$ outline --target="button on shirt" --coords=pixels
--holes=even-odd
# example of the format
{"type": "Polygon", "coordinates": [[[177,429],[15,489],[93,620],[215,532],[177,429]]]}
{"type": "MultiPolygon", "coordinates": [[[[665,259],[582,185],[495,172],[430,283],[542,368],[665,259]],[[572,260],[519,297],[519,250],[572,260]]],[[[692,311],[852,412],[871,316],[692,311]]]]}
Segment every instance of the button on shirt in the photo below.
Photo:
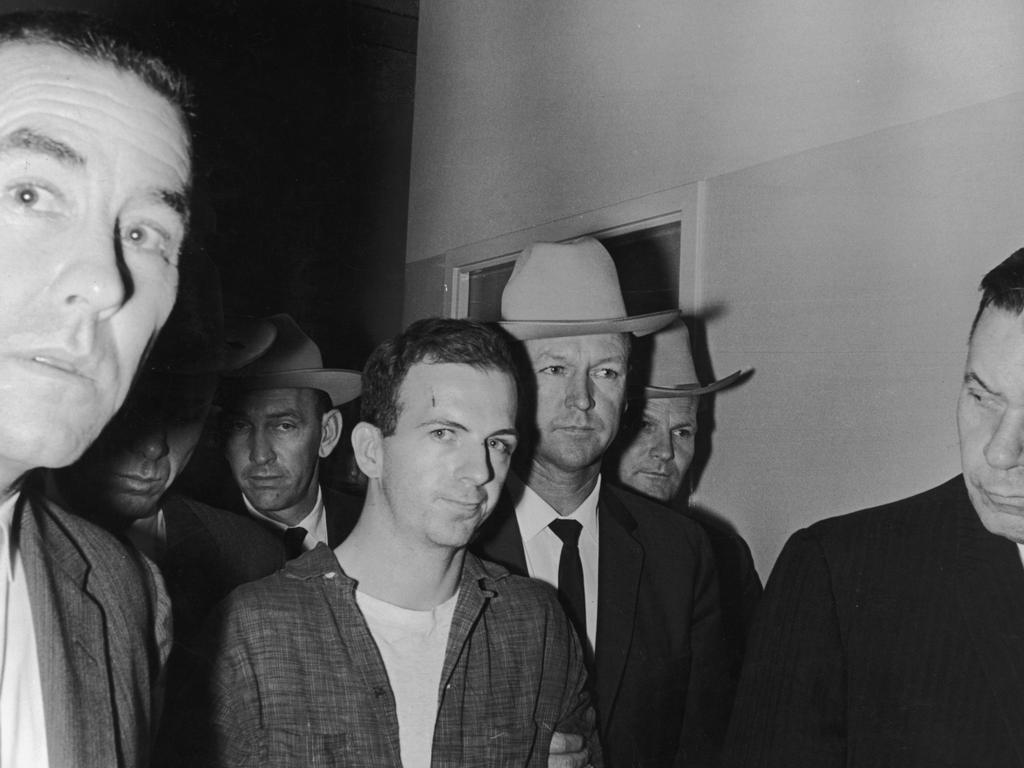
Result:
{"type": "Polygon", "coordinates": [[[294,525],[285,524],[263,514],[254,508],[243,494],[243,502],[250,513],[258,520],[268,524],[277,530],[283,531],[292,527],[303,527],[307,532],[303,545],[305,551],[313,549],[317,543],[321,542],[329,546],[324,502],[323,501],[322,489],[318,486],[317,498],[312,510],[300,521],[294,525]]]}
{"type": "Polygon", "coordinates": [[[583,572],[586,612],[587,636],[591,649],[596,650],[599,536],[597,510],[601,481],[600,475],[591,494],[569,515],[561,516],[537,494],[510,473],[506,481],[512,492],[512,498],[518,498],[515,510],[524,548],[527,569],[530,576],[546,582],[557,588],[559,562],[563,543],[548,526],[554,519],[569,519],[578,521],[583,526],[578,545],[583,572]]]}
{"type": "Polygon", "coordinates": [[[0,669],[0,768],[13,768],[17,766],[48,766],[48,759],[42,689],[35,634],[26,575],[16,541],[12,539],[12,526],[18,495],[0,503],[0,658],[2,662],[0,669]]]}

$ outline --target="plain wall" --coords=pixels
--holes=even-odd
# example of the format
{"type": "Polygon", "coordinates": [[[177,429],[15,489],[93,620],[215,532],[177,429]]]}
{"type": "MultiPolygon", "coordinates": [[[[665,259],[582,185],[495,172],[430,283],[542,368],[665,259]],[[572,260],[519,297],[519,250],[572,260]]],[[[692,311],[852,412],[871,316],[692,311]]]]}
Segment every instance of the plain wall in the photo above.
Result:
{"type": "Polygon", "coordinates": [[[471,0],[422,6],[412,159],[405,321],[448,308],[443,279],[453,253],[486,253],[490,243],[524,246],[536,231],[581,234],[589,212],[627,210],[626,203],[667,191],[678,196],[683,224],[681,275],[693,275],[692,289],[679,291],[685,312],[717,309],[705,326],[711,359],[718,374],[753,365],[754,378],[717,398],[712,454],[694,500],[730,521],[747,537],[764,577],[788,534],[814,520],[921,491],[956,473],[959,464],[953,410],[981,274],[1024,243],[1024,141],[1024,46],[1018,45],[1024,10],[1018,3],[854,2],[683,2],[664,0],[546,3],[471,0]]]}

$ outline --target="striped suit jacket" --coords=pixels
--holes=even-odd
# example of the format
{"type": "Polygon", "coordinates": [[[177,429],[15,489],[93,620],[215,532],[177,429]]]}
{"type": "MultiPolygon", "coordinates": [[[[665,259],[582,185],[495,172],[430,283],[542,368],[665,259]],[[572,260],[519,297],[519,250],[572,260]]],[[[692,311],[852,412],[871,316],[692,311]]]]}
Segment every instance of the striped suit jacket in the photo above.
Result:
{"type": "Polygon", "coordinates": [[[935,768],[942,766],[1024,766],[1024,570],[1015,543],[986,531],[971,504],[961,476],[910,499],[817,523],[791,537],[775,565],[754,622],[728,738],[727,765],[746,768],[777,766],[935,768]]]}

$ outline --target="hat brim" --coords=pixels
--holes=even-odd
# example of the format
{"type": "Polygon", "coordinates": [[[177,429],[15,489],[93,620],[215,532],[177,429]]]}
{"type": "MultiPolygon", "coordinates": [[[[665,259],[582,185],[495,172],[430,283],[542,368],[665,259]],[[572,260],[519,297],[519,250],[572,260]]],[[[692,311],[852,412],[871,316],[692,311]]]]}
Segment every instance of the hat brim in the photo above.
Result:
{"type": "Polygon", "coordinates": [[[740,369],[729,375],[708,385],[692,384],[686,384],[675,387],[661,387],[645,386],[641,388],[637,388],[636,395],[651,399],[668,398],[709,394],[729,387],[736,383],[753,369],[740,369]]]}
{"type": "Polygon", "coordinates": [[[333,406],[338,406],[355,399],[361,395],[362,377],[360,372],[342,369],[300,369],[291,371],[234,377],[226,377],[232,386],[245,391],[282,388],[307,388],[321,390],[328,394],[333,406]]]}
{"type": "Polygon", "coordinates": [[[526,340],[615,333],[631,333],[637,336],[645,336],[667,326],[679,316],[679,310],[669,310],[630,317],[588,320],[530,321],[499,321],[498,325],[516,339],[522,341],[526,340]]]}

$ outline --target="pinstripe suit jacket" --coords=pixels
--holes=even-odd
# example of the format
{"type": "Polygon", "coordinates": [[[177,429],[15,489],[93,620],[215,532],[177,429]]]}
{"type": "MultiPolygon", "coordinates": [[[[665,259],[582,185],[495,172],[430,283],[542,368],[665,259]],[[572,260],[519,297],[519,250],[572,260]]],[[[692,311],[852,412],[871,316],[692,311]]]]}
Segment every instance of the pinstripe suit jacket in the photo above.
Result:
{"type": "Polygon", "coordinates": [[[820,522],[792,536],[775,565],[755,620],[729,734],[727,764],[738,767],[783,766],[937,768],[943,766],[984,767],[1024,766],[1024,572],[1015,543],[987,532],[971,505],[961,476],[934,489],[889,505],[820,522]]]}
{"type": "MultiPolygon", "coordinates": [[[[278,573],[235,590],[212,617],[208,705],[195,712],[196,722],[183,728],[179,747],[192,737],[178,764],[212,766],[355,766],[362,768],[392,768],[400,764],[398,722],[387,671],[355,599],[355,582],[342,571],[331,550],[321,544],[290,562],[278,573]]],[[[585,735],[596,768],[602,765],[580,647],[550,587],[508,574],[503,568],[466,555],[441,678],[431,764],[435,768],[462,768],[490,766],[546,767],[553,730],[585,735]]]]}
{"type": "Polygon", "coordinates": [[[108,533],[25,490],[20,499],[17,513],[19,546],[26,572],[39,657],[50,766],[65,768],[121,768],[147,765],[159,707],[160,678],[170,645],[170,605],[155,567],[137,552],[108,533]]]}

